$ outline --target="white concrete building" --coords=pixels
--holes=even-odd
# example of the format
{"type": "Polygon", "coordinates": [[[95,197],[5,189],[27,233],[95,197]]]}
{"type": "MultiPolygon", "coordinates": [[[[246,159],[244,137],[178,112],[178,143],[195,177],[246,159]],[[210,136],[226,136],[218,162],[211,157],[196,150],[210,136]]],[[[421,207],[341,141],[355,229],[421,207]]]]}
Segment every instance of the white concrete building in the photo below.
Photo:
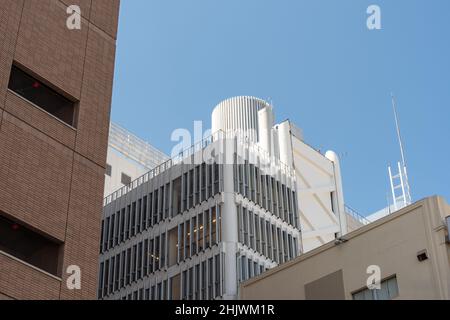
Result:
{"type": "Polygon", "coordinates": [[[240,283],[278,265],[293,259],[302,252],[330,241],[347,232],[348,217],[345,213],[339,163],[336,153],[328,152],[324,156],[304,143],[299,129],[288,121],[274,125],[272,107],[265,101],[251,97],[235,97],[220,103],[212,113],[212,136],[183,152],[178,156],[163,163],[106,198],[103,214],[98,298],[103,299],[237,299],[240,283]],[[307,236],[301,235],[302,228],[307,236]]]}
{"type": "Polygon", "coordinates": [[[302,234],[303,252],[307,252],[336,238],[366,223],[364,219],[359,217],[356,213],[345,206],[339,160],[338,156],[332,151],[328,151],[324,155],[304,142],[302,131],[288,120],[275,125],[272,105],[258,98],[242,96],[228,99],[219,104],[213,111],[212,124],[212,133],[218,130],[229,131],[240,131],[243,136],[257,144],[269,153],[270,156],[295,169],[298,195],[298,204],[302,234]]]}
{"type": "Polygon", "coordinates": [[[168,160],[168,156],[140,138],[129,132],[127,130],[115,123],[110,123],[107,157],[107,166],[105,176],[105,182],[104,193],[105,197],[110,194],[128,184],[160,164],[168,160]]]}

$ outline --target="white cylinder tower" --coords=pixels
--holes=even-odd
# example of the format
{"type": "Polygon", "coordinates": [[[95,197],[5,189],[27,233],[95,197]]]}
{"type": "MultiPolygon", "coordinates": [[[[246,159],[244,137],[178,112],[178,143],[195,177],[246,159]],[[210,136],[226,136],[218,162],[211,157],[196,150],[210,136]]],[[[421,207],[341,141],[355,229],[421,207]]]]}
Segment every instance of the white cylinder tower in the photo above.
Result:
{"type": "Polygon", "coordinates": [[[239,96],[237,97],[229,98],[218,104],[214,109],[212,113],[212,131],[213,133],[219,130],[226,132],[233,131],[242,133],[245,137],[251,141],[258,142],[259,128],[258,115],[258,111],[266,107],[270,107],[270,105],[265,101],[255,97],[245,96],[239,96]]]}

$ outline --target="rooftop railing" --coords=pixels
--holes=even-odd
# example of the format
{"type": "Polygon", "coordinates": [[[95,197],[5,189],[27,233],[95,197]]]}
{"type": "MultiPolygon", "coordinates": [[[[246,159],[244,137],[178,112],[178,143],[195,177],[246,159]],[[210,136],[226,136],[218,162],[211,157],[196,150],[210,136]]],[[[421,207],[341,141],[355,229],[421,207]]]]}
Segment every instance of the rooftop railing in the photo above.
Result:
{"type": "Polygon", "coordinates": [[[110,146],[137,162],[150,169],[169,159],[168,156],[145,141],[130,132],[124,128],[115,123],[111,122],[109,132],[109,138],[108,142],[110,146]]]}
{"type": "Polygon", "coordinates": [[[166,171],[175,165],[182,163],[190,163],[187,159],[208,147],[217,141],[228,139],[237,139],[238,143],[261,156],[269,158],[268,164],[272,166],[277,166],[282,172],[295,178],[295,170],[291,167],[285,164],[278,159],[271,158],[268,152],[260,147],[256,142],[249,141],[235,132],[224,132],[219,130],[208,137],[192,145],[170,159],[158,165],[148,172],[133,181],[129,184],[120,188],[116,191],[104,198],[104,206],[112,202],[162,173],[166,171]]]}
{"type": "Polygon", "coordinates": [[[354,209],[347,205],[345,205],[345,212],[348,214],[363,225],[366,225],[370,223],[370,221],[360,214],[354,209]]]}

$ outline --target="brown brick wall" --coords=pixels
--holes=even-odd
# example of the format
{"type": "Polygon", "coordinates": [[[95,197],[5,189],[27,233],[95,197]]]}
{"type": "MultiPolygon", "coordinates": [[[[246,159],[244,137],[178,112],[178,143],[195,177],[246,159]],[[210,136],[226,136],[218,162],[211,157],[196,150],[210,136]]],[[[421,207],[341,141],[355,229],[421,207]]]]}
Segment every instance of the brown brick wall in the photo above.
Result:
{"type": "Polygon", "coordinates": [[[66,26],[66,20],[68,16],[66,12],[66,7],[60,2],[56,0],[26,0],[23,11],[14,59],[22,65],[30,69],[36,74],[73,97],[79,100],[81,90],[88,29],[87,23],[83,23],[81,30],[69,30],[66,26]]]}
{"type": "Polygon", "coordinates": [[[101,0],[92,0],[91,10],[90,21],[94,24],[99,28],[115,39],[117,33],[118,19],[111,19],[111,17],[118,17],[119,13],[119,1],[101,0]]]}
{"type": "MultiPolygon", "coordinates": [[[[65,251],[66,253],[63,264],[63,269],[67,269],[68,265],[75,264],[80,266],[82,270],[82,290],[77,291],[69,290],[63,287],[61,293],[61,298],[66,299],[79,298],[83,299],[95,297],[97,285],[99,248],[100,238],[100,216],[99,214],[102,210],[102,194],[98,194],[98,190],[102,190],[104,183],[104,169],[81,156],[75,154],[69,211],[67,223],[67,230],[65,242],[65,251]]],[[[66,281],[65,276],[62,280],[66,281]]]]}
{"type": "Polygon", "coordinates": [[[85,69],[82,92],[82,96],[79,108],[79,121],[76,145],[76,151],[92,160],[105,168],[107,145],[103,142],[107,140],[109,125],[111,97],[112,85],[111,79],[114,69],[115,46],[111,38],[94,26],[92,26],[89,32],[85,63],[85,69]]]}
{"type": "Polygon", "coordinates": [[[23,122],[5,112],[0,130],[0,189],[0,209],[6,213],[14,216],[32,226],[60,240],[64,239],[68,202],[69,204],[70,183],[72,172],[73,151],[67,148],[23,122]]]}
{"type": "Polygon", "coordinates": [[[98,1],[96,0],[60,0],[61,3],[67,6],[74,5],[78,5],[80,8],[82,17],[88,20],[89,20],[90,16],[91,6],[91,2],[94,1],[98,1]]]}
{"type": "Polygon", "coordinates": [[[5,111],[11,114],[48,136],[61,143],[65,146],[73,150],[75,146],[76,130],[75,130],[61,121],[55,121],[54,117],[47,113],[41,109],[36,107],[12,92],[8,91],[6,100],[5,111]]]}
{"type": "Polygon", "coordinates": [[[0,210],[42,233],[62,241],[64,250],[62,281],[0,253],[0,295],[16,299],[95,299],[96,295],[100,230],[104,178],[114,65],[119,0],[0,0],[0,210]],[[13,60],[44,82],[64,94],[78,101],[78,120],[76,128],[72,128],[6,89],[13,60]],[[67,30],[66,25],[66,5],[80,4],[83,19],[82,30],[67,30]],[[65,269],[70,265],[78,265],[81,269],[81,290],[67,290],[65,269]]]}
{"type": "Polygon", "coordinates": [[[0,264],[2,268],[0,274],[0,287],[2,291],[2,294],[14,299],[28,299],[51,300],[59,299],[59,293],[61,285],[61,281],[49,275],[39,271],[8,256],[0,253],[0,264]]]}
{"type": "Polygon", "coordinates": [[[2,0],[0,3],[0,109],[3,109],[5,104],[7,84],[9,79],[10,71],[14,52],[15,44],[19,27],[23,4],[23,0],[2,0]]]}

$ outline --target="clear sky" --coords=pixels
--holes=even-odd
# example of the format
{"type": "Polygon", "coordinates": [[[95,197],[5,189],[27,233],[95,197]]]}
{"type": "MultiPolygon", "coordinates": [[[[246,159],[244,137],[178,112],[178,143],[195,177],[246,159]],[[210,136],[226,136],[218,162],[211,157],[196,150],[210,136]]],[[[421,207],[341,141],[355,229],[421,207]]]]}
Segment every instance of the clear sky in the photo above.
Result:
{"type": "Polygon", "coordinates": [[[387,165],[396,163],[400,158],[390,100],[391,91],[396,96],[410,179],[413,201],[436,193],[450,199],[450,0],[339,0],[221,0],[122,0],[118,40],[112,112],[112,119],[168,154],[176,143],[170,141],[171,132],[178,127],[193,130],[193,120],[202,120],[209,128],[211,111],[218,102],[231,96],[250,95],[266,99],[270,97],[274,104],[277,121],[290,119],[303,129],[306,142],[324,151],[330,149],[340,154],[346,203],[366,215],[386,206],[386,198],[389,187],[387,165]],[[366,8],[372,4],[380,5],[382,30],[368,30],[366,26],[366,8]]]}

